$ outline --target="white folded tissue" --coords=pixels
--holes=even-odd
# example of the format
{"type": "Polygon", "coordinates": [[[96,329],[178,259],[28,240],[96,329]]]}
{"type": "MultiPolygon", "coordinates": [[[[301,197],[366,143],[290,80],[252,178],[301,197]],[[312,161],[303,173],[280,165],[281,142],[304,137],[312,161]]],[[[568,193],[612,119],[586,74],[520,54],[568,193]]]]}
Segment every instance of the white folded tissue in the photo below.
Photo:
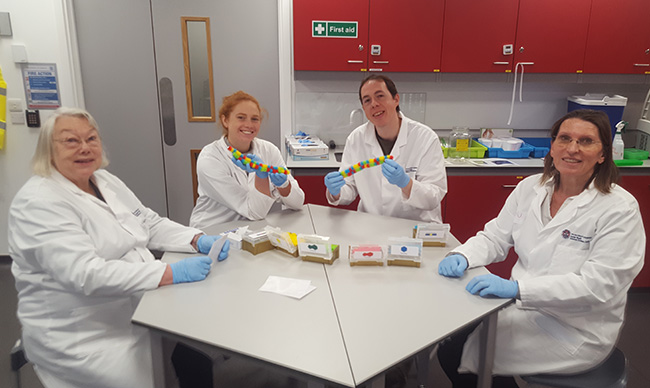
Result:
{"type": "Polygon", "coordinates": [[[264,284],[259,289],[259,291],[274,293],[287,296],[298,299],[301,299],[312,291],[316,289],[316,287],[312,285],[310,280],[295,279],[276,276],[269,276],[264,284]]]}

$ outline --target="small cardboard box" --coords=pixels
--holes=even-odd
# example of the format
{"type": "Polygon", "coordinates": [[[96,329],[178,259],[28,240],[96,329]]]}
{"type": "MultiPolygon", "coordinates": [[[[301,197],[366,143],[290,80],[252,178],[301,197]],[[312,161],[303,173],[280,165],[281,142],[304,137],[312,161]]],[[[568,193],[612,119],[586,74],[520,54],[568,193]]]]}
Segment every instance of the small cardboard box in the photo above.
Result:
{"type": "Polygon", "coordinates": [[[392,266],[397,266],[420,267],[423,244],[423,240],[418,238],[410,238],[397,237],[393,238],[389,238],[388,242],[387,259],[387,265],[392,266]]]}
{"type": "Polygon", "coordinates": [[[387,265],[390,266],[402,266],[415,267],[419,268],[421,266],[421,262],[419,261],[408,260],[396,259],[388,259],[387,261],[387,265]]]}
{"type": "Polygon", "coordinates": [[[449,232],[450,228],[449,224],[441,224],[429,223],[427,224],[419,224],[414,227],[413,232],[413,238],[418,238],[423,240],[423,246],[443,247],[446,246],[446,237],[449,232]]]}
{"type": "Polygon", "coordinates": [[[255,255],[270,250],[274,248],[270,241],[268,239],[263,241],[255,243],[250,242],[245,240],[242,241],[242,249],[247,251],[255,255]]]}
{"type": "Polygon", "coordinates": [[[348,251],[348,255],[350,266],[383,266],[384,262],[385,248],[379,245],[369,245],[350,245],[348,251]]]}
{"type": "Polygon", "coordinates": [[[332,265],[335,260],[339,258],[339,246],[337,245],[332,245],[332,258],[328,259],[322,257],[310,256],[301,256],[302,260],[305,261],[315,262],[320,263],[332,265]]]}

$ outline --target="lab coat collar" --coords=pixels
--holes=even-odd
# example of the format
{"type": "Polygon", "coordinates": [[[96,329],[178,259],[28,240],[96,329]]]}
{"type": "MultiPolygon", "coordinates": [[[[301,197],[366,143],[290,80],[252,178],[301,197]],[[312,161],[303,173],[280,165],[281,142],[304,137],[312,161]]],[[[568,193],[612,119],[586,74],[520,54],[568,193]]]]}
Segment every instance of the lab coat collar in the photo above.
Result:
{"type": "MultiPolygon", "coordinates": [[[[55,169],[51,173],[51,179],[56,183],[61,186],[66,190],[76,195],[96,201],[99,205],[106,206],[106,203],[100,200],[96,197],[85,192],[55,169]]],[[[97,179],[95,172],[91,178],[102,194],[107,201],[107,195],[113,194],[112,192],[109,194],[107,191],[110,191],[105,186],[102,181],[97,179]]]]}
{"type": "MultiPolygon", "coordinates": [[[[401,154],[401,149],[407,145],[408,135],[407,127],[410,120],[399,111],[400,118],[402,119],[398,135],[392,150],[391,151],[391,155],[396,159],[401,154]]],[[[378,156],[383,154],[380,146],[375,134],[376,130],[373,124],[369,121],[364,125],[367,125],[367,129],[365,132],[365,141],[378,156]]]]}
{"type": "MultiPolygon", "coordinates": [[[[575,217],[578,211],[578,209],[588,205],[599,195],[599,191],[595,188],[593,180],[588,187],[575,197],[573,199],[562,211],[556,214],[547,225],[547,227],[554,227],[561,224],[571,222],[575,217]]],[[[553,180],[549,179],[543,186],[538,186],[537,199],[538,204],[534,207],[539,220],[541,220],[541,214],[537,214],[541,212],[541,202],[546,191],[546,185],[553,185],[553,180]]]]}

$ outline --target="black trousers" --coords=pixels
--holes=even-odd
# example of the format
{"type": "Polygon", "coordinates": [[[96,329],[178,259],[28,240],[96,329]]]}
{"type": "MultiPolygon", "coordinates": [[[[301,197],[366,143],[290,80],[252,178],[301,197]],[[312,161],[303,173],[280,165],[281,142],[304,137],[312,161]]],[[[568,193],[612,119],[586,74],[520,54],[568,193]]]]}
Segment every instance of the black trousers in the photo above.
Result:
{"type": "MultiPolygon", "coordinates": [[[[440,345],[437,353],[440,365],[452,383],[453,388],[474,388],[477,386],[478,378],[477,374],[467,373],[460,374],[457,370],[460,364],[463,348],[468,336],[477,328],[478,324],[464,329],[451,337],[440,345]]],[[[493,376],[491,385],[495,388],[519,388],[513,376],[493,376]]]]}
{"type": "Polygon", "coordinates": [[[179,383],[180,388],[213,388],[212,361],[209,357],[198,351],[179,342],[174,349],[171,358],[179,383]]]}

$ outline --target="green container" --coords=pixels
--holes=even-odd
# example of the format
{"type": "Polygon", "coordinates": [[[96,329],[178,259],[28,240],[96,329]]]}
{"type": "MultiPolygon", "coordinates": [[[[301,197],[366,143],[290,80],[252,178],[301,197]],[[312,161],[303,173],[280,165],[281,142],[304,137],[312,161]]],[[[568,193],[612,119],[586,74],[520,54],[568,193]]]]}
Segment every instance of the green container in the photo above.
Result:
{"type": "Polygon", "coordinates": [[[625,148],[624,151],[624,159],[644,160],[648,159],[649,155],[649,151],[641,150],[633,148],[625,148]]]}
{"type": "MultiPolygon", "coordinates": [[[[469,146],[470,154],[470,158],[483,158],[486,151],[487,151],[487,147],[486,147],[474,140],[473,139],[470,148],[469,146]]],[[[450,148],[455,149],[455,147],[446,147],[442,146],[444,158],[448,158],[448,153],[450,148]]]]}

